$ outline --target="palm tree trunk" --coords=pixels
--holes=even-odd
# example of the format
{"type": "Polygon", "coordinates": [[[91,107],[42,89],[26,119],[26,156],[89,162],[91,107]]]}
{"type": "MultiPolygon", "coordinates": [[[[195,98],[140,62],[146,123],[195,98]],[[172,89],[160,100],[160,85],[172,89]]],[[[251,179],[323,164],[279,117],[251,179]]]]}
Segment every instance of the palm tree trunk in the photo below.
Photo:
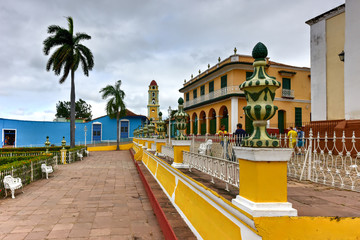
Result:
{"type": "Polygon", "coordinates": [[[117,146],[116,150],[121,150],[119,148],[120,136],[119,121],[120,119],[119,118],[120,112],[118,112],[117,115],[116,120],[117,118],[117,146]]]}
{"type": "Polygon", "coordinates": [[[75,147],[75,87],[74,76],[74,72],[75,71],[71,70],[71,93],[70,100],[71,104],[70,113],[70,147],[73,148],[75,147]]]}

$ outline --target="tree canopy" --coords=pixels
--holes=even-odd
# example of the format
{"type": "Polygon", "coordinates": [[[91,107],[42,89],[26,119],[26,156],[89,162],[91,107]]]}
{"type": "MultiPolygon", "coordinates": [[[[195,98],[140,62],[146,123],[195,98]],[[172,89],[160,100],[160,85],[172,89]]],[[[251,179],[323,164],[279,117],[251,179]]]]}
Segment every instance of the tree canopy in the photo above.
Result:
{"type": "MultiPolygon", "coordinates": [[[[84,119],[88,121],[91,120],[92,116],[92,112],[91,110],[92,106],[81,99],[79,99],[79,100],[75,102],[75,118],[80,119],[84,119]]],[[[71,102],[69,101],[59,101],[56,105],[56,117],[70,118],[70,112],[71,102]]]]}

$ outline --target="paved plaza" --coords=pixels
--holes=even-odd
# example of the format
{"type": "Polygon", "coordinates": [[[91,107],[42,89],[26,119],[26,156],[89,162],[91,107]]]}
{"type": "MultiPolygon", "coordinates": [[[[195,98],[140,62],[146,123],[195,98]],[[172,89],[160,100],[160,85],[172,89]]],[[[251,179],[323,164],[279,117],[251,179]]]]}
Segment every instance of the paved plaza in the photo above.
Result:
{"type": "Polygon", "coordinates": [[[16,199],[9,198],[0,200],[0,239],[123,239],[163,239],[163,236],[137,171],[128,151],[111,151],[107,152],[93,152],[82,161],[71,164],[58,166],[54,174],[48,180],[44,179],[34,182],[24,188],[24,193],[18,190],[16,194],[16,199]]]}

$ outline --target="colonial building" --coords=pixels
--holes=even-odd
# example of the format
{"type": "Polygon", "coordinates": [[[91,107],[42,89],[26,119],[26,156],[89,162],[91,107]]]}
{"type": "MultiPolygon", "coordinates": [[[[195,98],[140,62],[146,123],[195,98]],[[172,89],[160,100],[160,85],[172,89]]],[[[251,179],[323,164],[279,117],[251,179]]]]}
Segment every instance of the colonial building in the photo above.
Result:
{"type": "Polygon", "coordinates": [[[148,95],[148,106],[147,104],[148,112],[148,119],[151,119],[156,121],[158,120],[159,106],[160,108],[159,101],[159,91],[158,86],[155,80],[152,80],[149,86],[148,95]]]}
{"type": "MultiPolygon", "coordinates": [[[[224,125],[229,132],[234,132],[236,128],[237,123],[242,123],[245,127],[248,133],[252,132],[252,124],[250,119],[244,114],[243,107],[247,104],[244,94],[239,88],[240,84],[253,74],[253,68],[252,64],[254,60],[251,56],[237,54],[235,49],[234,54],[222,61],[211,67],[183,84],[183,86],[179,91],[184,94],[185,104],[185,111],[190,115],[188,133],[193,134],[214,134],[219,130],[220,125],[224,125]]],[[[274,76],[283,85],[276,93],[274,104],[278,107],[278,111],[271,121],[268,123],[275,132],[282,132],[290,125],[302,126],[304,122],[310,122],[311,107],[310,100],[311,95],[310,90],[310,69],[305,67],[300,67],[292,66],[271,61],[267,57],[267,71],[270,76],[274,76]]]]}
{"type": "Polygon", "coordinates": [[[306,23],[310,26],[311,42],[311,71],[312,81],[311,85],[312,91],[312,106],[313,112],[312,117],[312,121],[336,120],[349,120],[360,119],[359,91],[360,87],[360,83],[359,78],[360,74],[360,70],[358,61],[360,53],[359,43],[360,35],[359,27],[360,23],[360,1],[356,0],[346,0],[344,4],[339,6],[309,20],[306,23]]]}
{"type": "MultiPolygon", "coordinates": [[[[9,119],[0,118],[0,130],[2,134],[1,143],[1,147],[14,147],[37,146],[43,146],[47,135],[49,136],[51,144],[59,146],[61,145],[62,137],[64,136],[67,142],[70,143],[70,122],[32,121],[9,119]]],[[[113,119],[106,115],[105,116],[99,117],[87,122],[76,122],[75,140],[76,144],[85,144],[85,138],[87,143],[111,142],[115,142],[117,137],[117,123],[115,118],[113,119]]],[[[144,123],[147,117],[133,113],[129,110],[126,110],[126,115],[120,119],[120,141],[129,141],[129,138],[133,138],[133,131],[144,123]]]]}

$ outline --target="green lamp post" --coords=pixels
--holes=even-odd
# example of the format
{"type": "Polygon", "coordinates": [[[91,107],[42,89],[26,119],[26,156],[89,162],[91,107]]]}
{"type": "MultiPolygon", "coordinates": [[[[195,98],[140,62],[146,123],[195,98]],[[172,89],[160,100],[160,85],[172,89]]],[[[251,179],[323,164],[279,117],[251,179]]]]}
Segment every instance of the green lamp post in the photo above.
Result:
{"type": "Polygon", "coordinates": [[[183,105],[184,101],[183,98],[179,98],[178,103],[178,111],[174,114],[175,122],[176,120],[175,124],[179,132],[178,136],[174,139],[179,140],[188,140],[188,138],[185,134],[185,132],[187,125],[186,121],[189,116],[183,109],[184,108],[183,105]]]}
{"type": "Polygon", "coordinates": [[[266,128],[267,120],[271,119],[277,111],[278,107],[273,105],[273,103],[275,96],[275,91],[282,85],[275,78],[268,75],[265,70],[266,62],[265,58],[267,57],[268,52],[266,46],[260,42],[253,48],[252,55],[255,60],[253,64],[254,68],[253,76],[247,78],[245,82],[240,85],[240,89],[244,91],[248,105],[243,108],[245,113],[253,122],[254,130],[251,136],[243,140],[241,144],[242,146],[251,147],[279,147],[279,140],[268,135],[266,128]]]}
{"type": "Polygon", "coordinates": [[[49,140],[49,136],[47,136],[46,139],[45,144],[44,142],[46,149],[46,154],[50,153],[49,152],[50,141],[49,140]]]}
{"type": "Polygon", "coordinates": [[[158,139],[165,139],[165,123],[162,119],[162,112],[159,112],[159,119],[157,125],[157,130],[159,133],[158,139]]]}

